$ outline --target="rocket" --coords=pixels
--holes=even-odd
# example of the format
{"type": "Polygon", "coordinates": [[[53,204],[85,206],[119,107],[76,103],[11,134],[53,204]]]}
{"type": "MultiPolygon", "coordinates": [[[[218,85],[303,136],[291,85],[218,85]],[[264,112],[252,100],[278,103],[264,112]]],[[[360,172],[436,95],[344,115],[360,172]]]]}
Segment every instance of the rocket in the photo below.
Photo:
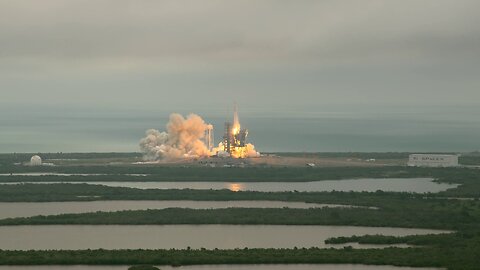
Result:
{"type": "Polygon", "coordinates": [[[234,104],[234,108],[233,123],[233,128],[235,129],[239,129],[240,127],[239,119],[238,114],[238,109],[236,101],[234,104]]]}

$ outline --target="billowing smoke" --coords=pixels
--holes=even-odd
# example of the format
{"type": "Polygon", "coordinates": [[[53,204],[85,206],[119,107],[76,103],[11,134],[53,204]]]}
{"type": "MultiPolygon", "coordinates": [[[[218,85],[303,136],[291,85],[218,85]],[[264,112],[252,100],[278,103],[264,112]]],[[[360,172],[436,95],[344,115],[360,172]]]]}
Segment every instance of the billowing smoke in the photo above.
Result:
{"type": "Polygon", "coordinates": [[[195,114],[191,114],[186,118],[179,114],[174,113],[170,115],[169,123],[167,125],[167,132],[162,132],[152,129],[146,131],[146,136],[140,142],[140,148],[143,153],[146,160],[175,159],[184,158],[208,156],[212,154],[203,141],[205,135],[205,131],[211,127],[210,125],[206,124],[202,118],[195,114]]]}
{"type": "Polygon", "coordinates": [[[247,145],[246,143],[246,157],[260,157],[260,153],[256,151],[255,146],[252,144],[248,143],[247,145]]]}
{"type": "MultiPolygon", "coordinates": [[[[214,129],[211,125],[204,122],[202,118],[195,114],[191,114],[184,118],[181,114],[174,113],[170,115],[169,121],[166,127],[168,131],[164,132],[154,129],[150,129],[146,131],[146,136],[140,140],[140,148],[144,155],[144,159],[149,161],[181,159],[185,158],[206,157],[217,155],[220,157],[231,157],[236,158],[257,157],[261,154],[256,151],[253,144],[246,144],[241,148],[233,148],[231,153],[225,152],[222,141],[217,147],[210,150],[205,143],[205,135],[207,130],[214,129]]],[[[235,132],[240,131],[240,125],[238,122],[238,116],[235,117],[238,126],[235,132]]]]}

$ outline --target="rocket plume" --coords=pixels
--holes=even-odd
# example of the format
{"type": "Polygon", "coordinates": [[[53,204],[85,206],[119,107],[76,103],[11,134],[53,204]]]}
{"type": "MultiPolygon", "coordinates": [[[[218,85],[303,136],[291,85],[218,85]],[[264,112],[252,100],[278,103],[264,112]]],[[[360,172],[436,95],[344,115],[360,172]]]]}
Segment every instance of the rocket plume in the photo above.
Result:
{"type": "Polygon", "coordinates": [[[140,142],[140,148],[144,155],[144,159],[152,161],[154,160],[169,159],[191,158],[194,157],[207,157],[212,155],[203,140],[205,135],[205,131],[212,128],[212,126],[205,123],[201,117],[195,114],[189,114],[186,119],[181,115],[175,113],[170,115],[169,123],[167,125],[167,132],[161,132],[154,129],[146,130],[146,136],[140,142]]]}
{"type": "Polygon", "coordinates": [[[217,155],[221,157],[244,158],[261,156],[255,149],[254,145],[245,142],[247,131],[241,129],[236,106],[235,108],[233,126],[228,135],[230,148],[226,148],[225,141],[220,143],[217,148],[209,149],[210,145],[214,142],[210,139],[206,138],[205,134],[212,134],[213,126],[207,123],[199,116],[195,114],[190,114],[185,119],[182,115],[175,113],[171,114],[167,126],[167,132],[162,132],[155,129],[150,129],[146,131],[146,136],[139,141],[140,148],[144,155],[144,159],[149,161],[164,160],[170,160],[187,158],[206,157],[217,155]]]}
{"type": "Polygon", "coordinates": [[[220,151],[217,152],[219,156],[229,156],[234,158],[238,158],[257,157],[261,155],[255,149],[253,144],[247,143],[248,129],[242,129],[241,126],[238,115],[238,108],[236,102],[234,105],[233,122],[225,122],[225,133],[223,137],[223,141],[219,145],[220,151]]]}
{"type": "Polygon", "coordinates": [[[240,130],[240,123],[238,113],[238,108],[236,102],[234,105],[233,126],[233,134],[236,135],[240,130]]]}

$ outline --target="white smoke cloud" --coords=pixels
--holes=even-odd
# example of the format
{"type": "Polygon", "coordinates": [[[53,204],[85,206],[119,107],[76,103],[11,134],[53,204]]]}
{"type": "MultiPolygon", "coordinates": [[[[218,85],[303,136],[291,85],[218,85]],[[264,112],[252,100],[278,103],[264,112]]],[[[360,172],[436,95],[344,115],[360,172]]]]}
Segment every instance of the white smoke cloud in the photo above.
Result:
{"type": "Polygon", "coordinates": [[[166,127],[168,131],[164,132],[154,129],[150,129],[146,131],[146,136],[140,140],[140,148],[144,155],[144,159],[148,161],[167,160],[200,157],[208,157],[216,154],[220,157],[231,157],[235,158],[244,157],[259,157],[260,153],[256,151],[254,145],[249,143],[246,146],[244,154],[234,153],[231,155],[223,150],[224,148],[222,142],[215,148],[210,151],[204,141],[206,130],[214,128],[209,124],[205,123],[201,117],[195,114],[191,114],[184,118],[181,114],[174,113],[170,115],[169,121],[166,127]]]}
{"type": "Polygon", "coordinates": [[[140,148],[143,153],[146,160],[174,159],[207,156],[212,154],[203,141],[206,129],[211,128],[211,125],[206,124],[202,118],[195,114],[190,114],[185,119],[182,115],[174,113],[170,115],[170,119],[167,125],[167,132],[161,132],[154,129],[146,130],[146,136],[140,142],[140,148]]]}
{"type": "Polygon", "coordinates": [[[247,143],[246,146],[246,156],[249,157],[260,157],[260,152],[257,152],[254,145],[249,143],[247,143]]]}

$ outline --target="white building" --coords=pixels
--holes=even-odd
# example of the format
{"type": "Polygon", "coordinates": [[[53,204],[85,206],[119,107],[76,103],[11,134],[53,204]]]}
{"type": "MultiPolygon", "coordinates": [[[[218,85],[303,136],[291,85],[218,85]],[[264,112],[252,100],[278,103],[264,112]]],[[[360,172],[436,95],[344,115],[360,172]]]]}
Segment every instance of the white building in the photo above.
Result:
{"type": "Polygon", "coordinates": [[[42,164],[42,160],[40,156],[36,155],[35,155],[31,157],[30,164],[32,166],[41,166],[42,164]]]}
{"type": "Polygon", "coordinates": [[[423,167],[453,167],[459,165],[458,160],[458,155],[433,154],[411,154],[409,157],[408,166],[423,167]]]}

